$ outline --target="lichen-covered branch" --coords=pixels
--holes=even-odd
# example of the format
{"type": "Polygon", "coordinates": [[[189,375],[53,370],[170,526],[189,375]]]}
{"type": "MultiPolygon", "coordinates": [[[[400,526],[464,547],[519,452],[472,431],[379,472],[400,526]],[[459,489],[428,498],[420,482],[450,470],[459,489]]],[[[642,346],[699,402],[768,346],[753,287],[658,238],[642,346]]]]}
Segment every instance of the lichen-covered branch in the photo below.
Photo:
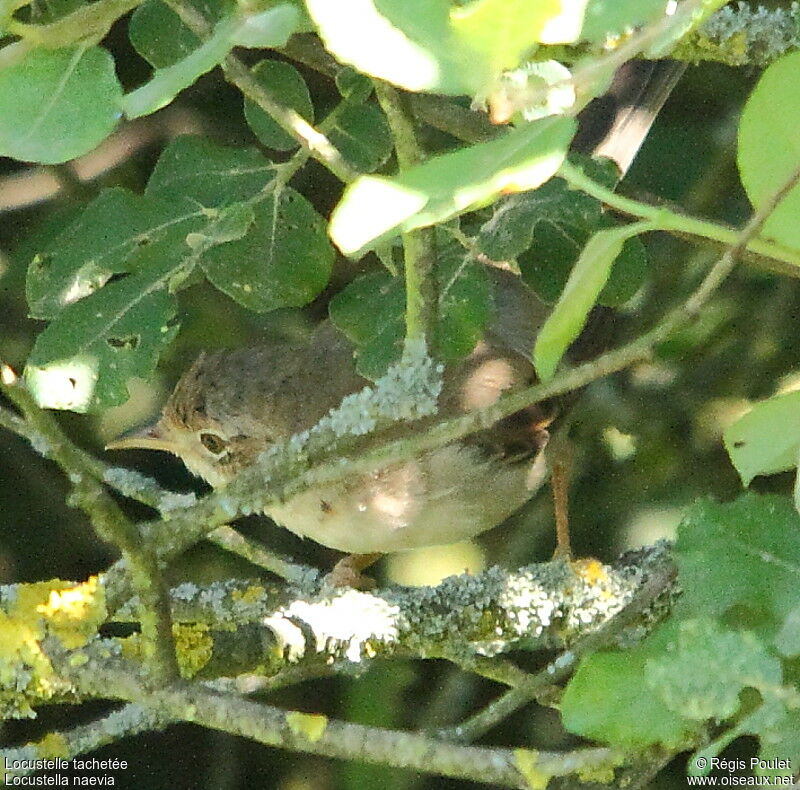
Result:
{"type": "MultiPolygon", "coordinates": [[[[419,734],[371,727],[330,719],[322,715],[288,711],[209,689],[200,684],[175,683],[151,692],[145,687],[122,659],[110,656],[100,670],[88,663],[78,666],[62,657],[64,675],[79,696],[124,699],[133,703],[122,710],[118,719],[108,723],[121,735],[134,731],[144,718],[151,716],[156,724],[174,721],[190,722],[246,738],[265,745],[325,756],[362,761],[515,788],[543,787],[553,777],[602,772],[608,775],[623,762],[622,754],[610,748],[584,748],[564,753],[546,752],[523,749],[492,748],[457,745],[419,734]]],[[[80,739],[58,734],[53,738],[0,752],[7,764],[22,755],[28,760],[74,757],[80,739]]],[[[98,728],[82,741],[88,748],[104,737],[98,728]]],[[[6,776],[32,773],[32,769],[23,765],[6,776]]]]}
{"type": "Polygon", "coordinates": [[[795,50],[800,46],[800,6],[795,2],[788,8],[767,8],[763,6],[754,7],[742,2],[721,9],[696,31],[679,42],[671,57],[691,62],[714,61],[733,66],[766,66],[787,52],[795,50]]]}
{"type": "MultiPolygon", "coordinates": [[[[612,622],[651,587],[651,579],[672,579],[672,563],[667,546],[662,544],[608,567],[594,560],[577,562],[555,561],[508,572],[496,567],[476,576],[450,577],[434,588],[389,588],[371,593],[324,586],[314,594],[239,580],[202,586],[187,582],[170,591],[174,638],[182,677],[209,679],[249,673],[272,678],[287,670],[339,665],[360,665],[379,657],[447,658],[468,669],[474,661],[519,649],[561,649],[574,646],[612,622]]],[[[90,665],[100,674],[108,657],[123,654],[137,669],[132,674],[146,674],[147,660],[138,637],[100,638],[96,632],[108,619],[101,587],[95,577],[83,584],[52,582],[0,587],[0,616],[7,625],[10,636],[0,667],[3,684],[0,695],[8,713],[25,716],[33,706],[76,691],[55,665],[90,665]]],[[[615,636],[633,623],[645,632],[669,610],[666,605],[643,614],[639,605],[612,632],[615,636]]],[[[133,600],[110,620],[124,622],[138,618],[138,600],[133,600]]],[[[504,672],[504,679],[530,694],[525,673],[504,672]]],[[[656,593],[647,592],[648,605],[656,593]]]]}
{"type": "Polygon", "coordinates": [[[129,573],[131,584],[139,596],[140,606],[139,614],[146,650],[152,657],[153,677],[163,681],[177,674],[166,593],[166,585],[158,565],[156,554],[148,543],[142,540],[137,526],[130,521],[116,502],[97,480],[97,467],[69,441],[52,415],[39,408],[23,383],[7,365],[0,365],[0,389],[20,410],[26,421],[41,441],[41,446],[66,474],[72,485],[71,503],[81,507],[87,514],[93,527],[100,538],[114,545],[120,550],[129,573]]]}
{"type": "Polygon", "coordinates": [[[95,721],[66,730],[49,733],[40,740],[20,747],[2,750],[6,779],[33,773],[28,767],[13,768],[16,764],[35,765],[37,761],[61,759],[68,760],[130,736],[158,731],[175,721],[165,712],[154,707],[146,708],[132,702],[95,721]]]}

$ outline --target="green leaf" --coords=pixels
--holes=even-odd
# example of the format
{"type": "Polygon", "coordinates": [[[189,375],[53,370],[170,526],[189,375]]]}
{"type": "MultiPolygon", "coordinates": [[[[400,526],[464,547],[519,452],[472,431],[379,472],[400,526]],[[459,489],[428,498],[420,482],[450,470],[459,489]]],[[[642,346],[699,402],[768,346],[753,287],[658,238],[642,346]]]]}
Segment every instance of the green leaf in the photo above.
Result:
{"type": "Polygon", "coordinates": [[[262,199],[255,208],[255,221],[245,237],[212,247],[200,256],[199,263],[208,278],[216,287],[247,308],[260,313],[283,307],[306,305],[328,284],[335,253],[327,239],[324,220],[301,194],[288,187],[283,187],[262,199]]]}
{"type": "Polygon", "coordinates": [[[749,484],[755,476],[771,474],[796,467],[800,448],[800,392],[791,392],[759,402],[746,414],[724,432],[725,447],[745,486],[749,484]]]}
{"type": "Polygon", "coordinates": [[[256,150],[248,148],[230,148],[217,145],[204,138],[196,136],[181,136],[172,141],[162,153],[149,180],[144,194],[206,208],[218,208],[231,203],[248,200],[258,195],[275,176],[275,167],[256,150]]]}
{"type": "Polygon", "coordinates": [[[596,302],[599,294],[608,279],[612,265],[622,250],[624,242],[631,234],[630,227],[621,227],[597,232],[590,238],[570,275],[562,293],[552,312],[537,336],[532,358],[539,378],[543,381],[550,381],[565,351],[577,337],[584,325],[589,312],[596,302]]]}
{"type": "MultiPolygon", "coordinates": [[[[795,52],[782,57],[767,68],[746,103],[739,126],[737,159],[742,182],[749,197],[756,209],[764,205],[800,166],[800,145],[796,131],[800,123],[800,53],[795,52]]],[[[800,210],[800,185],[796,184],[782,200],[765,222],[761,234],[793,248],[800,249],[800,224],[796,221],[800,210]]]]}
{"type": "Polygon", "coordinates": [[[584,659],[568,685],[561,700],[561,713],[563,725],[569,732],[599,741],[633,749],[659,744],[676,751],[690,743],[697,724],[687,721],[676,712],[667,707],[658,695],[642,692],[647,661],[662,654],[671,637],[671,632],[662,626],[643,643],[629,650],[607,651],[593,654],[584,659]]]}
{"type": "MultiPolygon", "coordinates": [[[[261,234],[246,262],[263,262],[263,252],[269,246],[263,237],[263,215],[285,223],[271,238],[285,244],[283,255],[295,255],[300,264],[286,279],[283,295],[294,305],[302,288],[308,289],[309,271],[324,270],[324,280],[313,293],[326,283],[332,252],[323,231],[321,218],[310,209],[276,210],[274,193],[268,191],[275,169],[256,152],[222,148],[198,138],[178,138],[162,154],[143,197],[118,188],[104,191],[62,232],[50,240],[34,259],[28,273],[27,292],[33,314],[55,319],[39,337],[30,360],[28,376],[42,405],[83,410],[106,407],[125,401],[127,378],[151,374],[159,350],[175,336],[170,321],[175,309],[172,293],[187,283],[198,262],[221,267],[233,256],[229,278],[241,274],[237,251],[253,236],[261,234]],[[316,256],[311,266],[304,263],[303,255],[316,256]],[[214,250],[224,248],[230,252],[215,257],[214,250]],[[308,247],[293,253],[298,242],[308,247]],[[287,225],[293,221],[303,229],[287,225]]],[[[214,271],[214,280],[227,286],[225,271],[214,271]]],[[[296,202],[289,192],[285,202],[296,202]]]]}
{"type": "Polygon", "coordinates": [[[151,377],[160,350],[173,339],[178,327],[170,323],[176,310],[174,297],[166,290],[175,265],[166,261],[160,265],[110,284],[97,293],[68,305],[38,337],[25,369],[26,382],[41,407],[67,409],[82,412],[106,408],[124,402],[128,396],[126,382],[131,376],[151,377]]]}
{"type": "MultiPolygon", "coordinates": [[[[148,0],[136,9],[131,17],[128,28],[129,38],[136,51],[156,69],[168,67],[184,59],[200,45],[200,39],[184,25],[178,16],[160,0],[148,0]],[[165,35],[165,31],[169,31],[169,35],[165,35]]],[[[236,6],[232,0],[189,0],[189,5],[200,13],[209,23],[214,24],[232,13],[236,6]]]]}
{"type": "Polygon", "coordinates": [[[628,29],[645,25],[665,16],[668,4],[667,0],[590,0],[586,9],[581,39],[603,44],[609,35],[613,36],[623,33],[628,29]]]}
{"type": "Polygon", "coordinates": [[[139,88],[125,95],[123,102],[123,111],[128,118],[132,119],[153,113],[170,103],[180,92],[194,83],[198,78],[218,65],[226,56],[233,46],[233,39],[242,23],[238,16],[232,16],[223,19],[216,25],[211,36],[183,58],[170,65],[156,70],[152,79],[139,88]]]}
{"type": "Polygon", "coordinates": [[[0,69],[0,155],[27,161],[55,164],[75,158],[93,149],[112,132],[120,116],[122,89],[115,75],[113,59],[107,51],[99,47],[77,46],[58,50],[36,48],[29,52],[17,63],[0,69]]]}
{"type": "Polygon", "coordinates": [[[151,176],[144,197],[119,189],[106,190],[98,196],[68,228],[37,253],[28,271],[26,292],[32,316],[51,319],[65,306],[95,292],[114,275],[142,269],[166,259],[179,263],[188,260],[198,248],[198,244],[208,246],[239,237],[242,224],[248,228],[253,219],[240,204],[259,195],[274,177],[274,167],[254,150],[223,148],[196,136],[176,138],[163,152],[151,176]]]}
{"type": "MultiPolygon", "coordinates": [[[[399,360],[402,352],[405,329],[405,292],[403,278],[392,277],[388,272],[378,272],[357,278],[331,300],[330,315],[335,324],[357,347],[357,369],[361,375],[374,380],[384,373],[389,365],[399,360]]],[[[445,361],[454,361],[469,355],[483,335],[492,311],[491,285],[484,266],[458,244],[441,233],[434,270],[438,296],[437,324],[434,331],[437,355],[445,361]]]]}
{"type": "Polygon", "coordinates": [[[682,594],[678,607],[690,617],[726,616],[731,623],[737,614],[744,618],[747,611],[755,613],[758,621],[742,620],[745,626],[774,634],[789,614],[800,605],[800,567],[797,562],[800,551],[800,517],[785,497],[748,494],[729,504],[703,502],[694,506],[680,525],[675,549],[682,594]]]}
{"type": "Polygon", "coordinates": [[[373,91],[373,82],[365,75],[360,73],[349,67],[342,67],[336,73],[334,78],[337,89],[343,98],[348,98],[352,101],[364,101],[370,96],[373,91]]]}
{"type": "Polygon", "coordinates": [[[395,233],[438,223],[465,211],[488,203],[502,193],[532,189],[546,181],[554,174],[562,162],[575,127],[572,118],[545,118],[527,125],[497,139],[436,157],[393,178],[363,176],[349,186],[331,218],[330,235],[345,254],[354,254],[377,241],[395,233]]]}
{"type": "Polygon", "coordinates": [[[399,360],[402,354],[405,325],[405,293],[402,278],[393,277],[387,272],[377,272],[357,278],[331,300],[329,310],[332,321],[357,347],[356,367],[360,375],[375,380],[385,373],[389,365],[399,360]]]}
{"type": "Polygon", "coordinates": [[[362,172],[371,172],[377,169],[387,161],[393,150],[393,139],[384,115],[378,108],[371,104],[353,105],[348,104],[335,116],[335,123],[328,133],[329,140],[355,168],[362,172]]]}
{"type": "Polygon", "coordinates": [[[739,710],[741,703],[739,695],[747,686],[759,689],[780,684],[782,680],[781,664],[752,633],[731,631],[708,619],[696,619],[673,624],[674,638],[667,646],[664,654],[647,662],[645,670],[646,685],[670,710],[684,718],[701,722],[712,719],[723,720],[730,718],[739,710]]]}
{"type": "Polygon", "coordinates": [[[339,0],[335,4],[325,0],[307,0],[306,5],[326,47],[338,60],[374,77],[388,81],[412,91],[434,90],[440,93],[454,94],[471,93],[474,86],[481,86],[487,81],[488,71],[475,53],[458,46],[449,23],[449,2],[442,0],[339,0]]]}
{"type": "Polygon", "coordinates": [[[452,10],[452,27],[462,45],[478,53],[494,75],[505,69],[513,68],[518,65],[523,56],[531,51],[537,43],[554,44],[571,43],[577,40],[581,32],[587,0],[542,0],[532,3],[527,0],[480,0],[452,10]]]}
{"type": "Polygon", "coordinates": [[[234,42],[237,46],[256,48],[272,48],[284,46],[291,36],[305,27],[303,17],[298,6],[291,3],[280,3],[260,13],[247,16],[244,22],[235,35],[234,42]]]}
{"type": "Polygon", "coordinates": [[[586,0],[543,0],[533,3],[523,0],[482,0],[468,4],[455,5],[443,0],[340,0],[336,4],[323,0],[307,0],[307,6],[327,49],[341,61],[365,73],[388,81],[412,91],[427,91],[449,94],[476,94],[488,89],[503,69],[516,67],[524,55],[532,51],[538,43],[566,43],[574,41],[580,33],[586,0]]]}
{"type": "Polygon", "coordinates": [[[28,270],[26,290],[31,315],[38,318],[53,318],[68,306],[98,291],[113,275],[158,266],[164,259],[177,260],[189,252],[185,242],[187,234],[201,229],[207,222],[196,204],[187,211],[166,200],[140,196],[119,188],[104,190],[76,220],[35,256],[28,270]]]}
{"type": "MultiPolygon", "coordinates": [[[[311,98],[305,81],[295,67],[281,61],[264,59],[252,68],[253,75],[260,84],[267,88],[279,103],[298,112],[307,121],[313,124],[314,114],[311,98]]],[[[283,151],[290,150],[298,146],[297,141],[286,132],[265,112],[253,101],[244,99],[244,113],[248,124],[261,143],[267,147],[283,151]]]]}
{"type": "Polygon", "coordinates": [[[439,356],[446,361],[454,361],[469,355],[483,336],[491,315],[491,291],[489,279],[484,266],[458,244],[452,241],[446,246],[440,244],[435,269],[438,299],[438,321],[435,331],[435,347],[439,356]]]}
{"type": "MultiPolygon", "coordinates": [[[[565,286],[570,273],[592,233],[602,229],[615,227],[615,222],[606,215],[600,202],[582,192],[571,189],[563,179],[556,177],[534,190],[507,197],[498,202],[490,219],[481,226],[477,241],[482,252],[495,261],[516,259],[525,282],[546,302],[555,302],[565,286]]],[[[613,307],[621,306],[639,290],[647,272],[647,256],[642,242],[636,237],[626,240],[607,282],[598,297],[598,303],[613,307]]],[[[570,159],[578,159],[582,168],[595,180],[610,188],[618,182],[618,168],[609,160],[598,160],[572,155],[570,159]]]]}

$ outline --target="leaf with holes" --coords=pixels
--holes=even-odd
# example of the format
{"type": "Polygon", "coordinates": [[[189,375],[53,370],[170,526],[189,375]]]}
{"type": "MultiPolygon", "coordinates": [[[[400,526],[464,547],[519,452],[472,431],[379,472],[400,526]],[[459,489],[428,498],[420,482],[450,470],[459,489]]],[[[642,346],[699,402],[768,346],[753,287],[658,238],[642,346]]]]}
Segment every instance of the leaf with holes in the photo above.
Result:
{"type": "Polygon", "coordinates": [[[327,238],[325,222],[306,199],[293,189],[285,187],[267,196],[254,207],[254,221],[247,234],[238,240],[217,245],[200,255],[199,263],[208,278],[216,287],[247,308],[260,313],[283,307],[306,305],[328,284],[334,257],[334,252],[327,238]]]}
{"type": "Polygon", "coordinates": [[[28,270],[26,291],[31,314],[37,318],[53,318],[66,307],[97,291],[114,275],[140,270],[159,265],[162,260],[179,260],[190,252],[186,244],[187,234],[200,231],[209,221],[196,204],[188,211],[164,199],[140,196],[118,188],[103,191],[73,223],[35,256],[28,270]]]}
{"type": "Polygon", "coordinates": [[[99,47],[78,46],[54,50],[36,48],[25,54],[19,62],[4,66],[0,71],[0,155],[27,161],[55,164],[72,159],[93,149],[111,133],[119,120],[121,110],[122,90],[114,72],[114,61],[107,51],[99,47]]]}
{"type": "Polygon", "coordinates": [[[174,337],[178,327],[171,322],[176,312],[175,298],[166,290],[175,265],[162,261],[160,265],[110,284],[99,291],[64,308],[38,337],[27,363],[25,373],[26,380],[38,403],[45,408],[69,409],[81,412],[99,410],[122,403],[128,398],[127,381],[134,376],[147,378],[152,375],[159,353],[174,337]]]}

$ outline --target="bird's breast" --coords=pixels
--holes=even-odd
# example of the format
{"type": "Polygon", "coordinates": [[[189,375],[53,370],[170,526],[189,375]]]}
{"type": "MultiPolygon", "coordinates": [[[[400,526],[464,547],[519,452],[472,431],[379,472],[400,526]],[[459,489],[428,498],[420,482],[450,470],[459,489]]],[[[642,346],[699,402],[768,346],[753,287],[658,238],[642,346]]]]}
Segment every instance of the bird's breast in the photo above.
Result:
{"type": "Polygon", "coordinates": [[[353,553],[382,553],[425,546],[452,543],[469,538],[499,524],[524,504],[541,482],[531,472],[531,464],[512,464],[483,456],[474,446],[457,443],[433,451],[416,460],[388,467],[352,480],[304,492],[266,511],[274,520],[297,534],[338,550],[353,553]]]}

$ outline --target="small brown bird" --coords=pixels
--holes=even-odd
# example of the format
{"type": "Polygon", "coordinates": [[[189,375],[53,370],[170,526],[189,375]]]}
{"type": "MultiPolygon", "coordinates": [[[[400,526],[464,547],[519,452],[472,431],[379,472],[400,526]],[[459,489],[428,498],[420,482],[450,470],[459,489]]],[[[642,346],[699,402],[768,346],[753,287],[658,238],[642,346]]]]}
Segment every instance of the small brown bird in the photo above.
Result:
{"type": "MultiPolygon", "coordinates": [[[[353,574],[386,552],[465,540],[498,524],[518,509],[542,483],[546,472],[541,452],[548,438],[546,427],[552,416],[546,407],[532,406],[500,422],[497,426],[408,460],[338,484],[312,488],[270,508],[265,514],[297,534],[353,555],[338,565],[333,579],[348,584],[356,580],[353,574]]],[[[225,485],[238,471],[252,464],[263,450],[313,426],[346,396],[370,384],[356,373],[352,344],[326,320],[305,343],[282,343],[202,355],[179,380],[156,424],[142,432],[109,443],[108,449],[140,448],[168,451],[180,457],[189,470],[215,487],[225,485]]],[[[487,336],[465,361],[446,369],[438,407],[440,416],[454,416],[495,402],[503,393],[532,383],[536,376],[522,349],[529,350],[548,310],[517,278],[503,271],[492,270],[497,316],[487,336]]],[[[413,432],[420,424],[408,423],[401,429],[413,432]]]]}
{"type": "MultiPolygon", "coordinates": [[[[385,552],[460,541],[494,527],[520,508],[542,483],[546,472],[542,453],[553,412],[548,406],[536,405],[520,411],[489,429],[407,460],[337,484],[315,487],[270,508],[266,514],[291,531],[352,555],[338,564],[333,575],[335,583],[361,583],[360,571],[385,552]]],[[[311,427],[350,394],[369,384],[355,372],[353,346],[328,322],[323,322],[305,344],[280,343],[201,356],[178,382],[156,424],[144,432],[112,442],[108,449],[142,448],[168,451],[180,457],[189,470],[216,487],[224,485],[240,470],[252,464],[263,450],[311,427]]],[[[446,368],[438,415],[451,417],[494,402],[504,393],[529,385],[536,379],[529,356],[548,310],[522,282],[505,271],[489,268],[494,287],[495,319],[486,337],[465,361],[446,368]]],[[[602,107],[609,122],[586,133],[579,147],[598,150],[615,158],[624,173],[683,67],[673,64],[628,64],[615,80],[610,93],[612,108],[602,107]]],[[[570,553],[562,513],[557,506],[560,553],[570,553]]],[[[402,429],[412,432],[420,426],[407,422],[402,429]]],[[[563,488],[555,485],[556,499],[564,498],[563,488]]]]}

